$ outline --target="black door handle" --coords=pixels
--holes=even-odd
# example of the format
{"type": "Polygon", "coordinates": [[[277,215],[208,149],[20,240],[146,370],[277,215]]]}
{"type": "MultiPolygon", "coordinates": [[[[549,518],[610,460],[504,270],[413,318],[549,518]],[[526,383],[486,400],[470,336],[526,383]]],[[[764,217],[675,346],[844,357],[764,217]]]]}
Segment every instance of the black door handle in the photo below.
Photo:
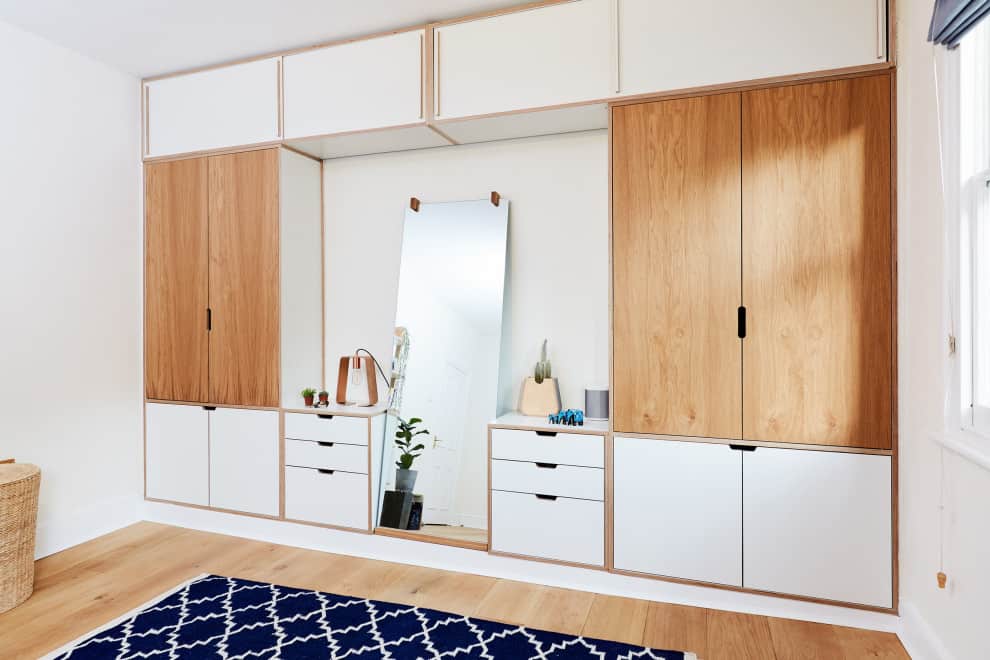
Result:
{"type": "Polygon", "coordinates": [[[317,417],[321,419],[333,419],[335,415],[329,414],[318,414],[317,417]]]}
{"type": "Polygon", "coordinates": [[[555,437],[557,436],[557,432],[553,431],[537,431],[535,432],[537,436],[546,437],[555,437]]]}
{"type": "Polygon", "coordinates": [[[737,311],[737,329],[738,337],[741,339],[745,338],[747,333],[747,310],[745,306],[740,306],[737,311]]]}
{"type": "Polygon", "coordinates": [[[729,446],[732,450],[748,452],[755,452],[758,448],[755,446],[734,444],[730,444],[729,446]]]}

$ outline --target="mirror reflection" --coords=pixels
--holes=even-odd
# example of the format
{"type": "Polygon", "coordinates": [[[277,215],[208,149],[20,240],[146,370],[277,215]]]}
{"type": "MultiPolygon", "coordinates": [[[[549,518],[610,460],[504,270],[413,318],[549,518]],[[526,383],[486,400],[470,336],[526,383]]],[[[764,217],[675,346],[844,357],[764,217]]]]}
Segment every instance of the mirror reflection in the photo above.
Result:
{"type": "Polygon", "coordinates": [[[476,544],[487,544],[487,425],[497,414],[509,203],[503,199],[497,207],[490,200],[420,204],[418,212],[407,208],[404,225],[396,316],[393,368],[396,377],[385,434],[379,527],[476,544]]]}

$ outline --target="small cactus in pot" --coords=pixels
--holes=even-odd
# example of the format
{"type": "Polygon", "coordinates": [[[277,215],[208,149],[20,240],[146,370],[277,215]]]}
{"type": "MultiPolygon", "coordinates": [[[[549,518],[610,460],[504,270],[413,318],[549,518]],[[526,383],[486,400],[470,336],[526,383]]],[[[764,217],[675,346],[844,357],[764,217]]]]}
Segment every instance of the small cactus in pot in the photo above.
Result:
{"type": "Polygon", "coordinates": [[[544,380],[552,377],[551,364],[547,357],[547,351],[548,341],[546,338],[542,345],[540,361],[536,364],[534,376],[537,384],[542,384],[544,380]]]}

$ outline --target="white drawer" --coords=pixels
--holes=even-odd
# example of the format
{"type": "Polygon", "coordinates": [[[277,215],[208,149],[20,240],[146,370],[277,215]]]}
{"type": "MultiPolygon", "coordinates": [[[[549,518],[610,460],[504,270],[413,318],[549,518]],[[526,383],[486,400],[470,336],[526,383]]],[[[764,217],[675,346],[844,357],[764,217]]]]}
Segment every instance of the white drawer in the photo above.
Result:
{"type": "Polygon", "coordinates": [[[367,475],[341,471],[323,471],[309,468],[285,467],[285,514],[287,519],[319,523],[365,530],[369,530],[369,484],[367,475]]]}
{"type": "Polygon", "coordinates": [[[604,499],[604,469],[542,463],[511,461],[497,459],[492,461],[492,474],[491,489],[536,494],[544,494],[600,501],[604,499]]]}
{"type": "Polygon", "coordinates": [[[361,445],[345,444],[337,442],[325,442],[291,439],[287,438],[285,442],[285,464],[289,466],[330,469],[367,474],[369,459],[367,446],[361,445]]]}
{"type": "Polygon", "coordinates": [[[515,554],[597,566],[604,565],[604,502],[561,497],[546,499],[530,494],[493,491],[491,495],[492,550],[515,554]]]}
{"type": "Polygon", "coordinates": [[[285,413],[285,437],[294,439],[320,441],[329,441],[350,444],[368,445],[369,422],[367,418],[325,414],[285,413]]]}
{"type": "Polygon", "coordinates": [[[504,429],[492,429],[492,458],[532,462],[546,462],[567,465],[604,468],[604,436],[558,432],[553,435],[539,434],[534,431],[527,431],[504,429]]]}

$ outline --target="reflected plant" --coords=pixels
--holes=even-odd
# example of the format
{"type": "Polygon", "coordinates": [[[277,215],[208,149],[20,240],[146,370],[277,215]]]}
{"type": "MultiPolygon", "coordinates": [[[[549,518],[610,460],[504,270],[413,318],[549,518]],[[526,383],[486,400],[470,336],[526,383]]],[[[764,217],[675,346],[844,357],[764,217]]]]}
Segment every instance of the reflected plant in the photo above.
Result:
{"type": "Polygon", "coordinates": [[[395,434],[395,445],[403,451],[395,465],[400,469],[408,470],[412,467],[414,460],[421,455],[425,445],[421,443],[413,445],[415,437],[430,432],[425,429],[416,430],[417,425],[422,423],[422,419],[414,417],[404,421],[401,417],[395,417],[398,421],[398,429],[395,434]]]}

